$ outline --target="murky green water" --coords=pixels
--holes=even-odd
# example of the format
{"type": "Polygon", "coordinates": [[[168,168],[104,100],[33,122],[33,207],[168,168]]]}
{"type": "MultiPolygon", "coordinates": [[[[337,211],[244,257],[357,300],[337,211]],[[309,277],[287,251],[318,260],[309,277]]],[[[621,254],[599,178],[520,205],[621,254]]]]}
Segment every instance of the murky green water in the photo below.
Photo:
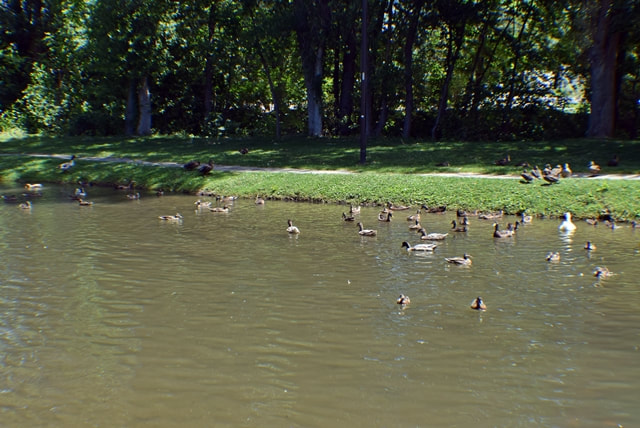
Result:
{"type": "MultiPolygon", "coordinates": [[[[558,233],[556,220],[535,220],[510,239],[492,239],[492,222],[472,218],[469,233],[451,235],[431,254],[409,253],[401,248],[402,241],[420,242],[404,218],[413,212],[398,212],[391,223],[378,223],[375,208],[363,208],[359,217],[366,227],[379,230],[376,238],[359,237],[355,224],[340,221],[344,206],[268,202],[258,207],[251,201],[236,201],[228,214],[194,211],[195,196],[144,196],[136,202],[111,189],[88,189],[95,206],[81,207],[67,198],[73,189],[48,186],[29,212],[10,204],[0,205],[0,426],[259,427],[409,427],[418,426],[583,427],[632,426],[640,420],[640,231],[625,227],[614,231],[577,222],[578,229],[570,238],[558,233]],[[473,256],[472,267],[449,266],[443,259],[466,252],[473,256]],[[591,275],[596,266],[607,266],[615,275],[599,282],[591,275]],[[470,309],[470,302],[480,294],[489,308],[484,314],[470,309]],[[185,216],[181,223],[162,222],[157,217],[178,212],[185,216]],[[400,292],[410,296],[411,304],[404,309],[395,303],[400,292]],[[289,217],[302,232],[294,237],[285,231],[289,217]],[[560,251],[559,263],[544,261],[548,251],[560,251]],[[582,248],[588,239],[598,246],[590,255],[582,248]]],[[[430,232],[447,232],[454,214],[423,216],[422,223],[430,232]]],[[[3,189],[4,194],[21,193],[21,189],[3,189]]]]}

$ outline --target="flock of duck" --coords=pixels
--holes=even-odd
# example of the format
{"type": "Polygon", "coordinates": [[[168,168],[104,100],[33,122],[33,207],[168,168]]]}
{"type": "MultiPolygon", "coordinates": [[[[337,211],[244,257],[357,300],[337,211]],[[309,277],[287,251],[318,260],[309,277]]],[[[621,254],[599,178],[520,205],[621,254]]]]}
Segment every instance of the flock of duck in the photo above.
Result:
{"type": "MultiPolygon", "coordinates": [[[[527,171],[528,163],[524,163],[518,164],[524,168],[520,175],[522,179],[521,182],[527,184],[541,179],[548,185],[559,183],[562,178],[568,178],[572,176],[573,172],[567,162],[562,165],[557,165],[553,168],[549,163],[541,170],[537,165],[527,171]]],[[[594,177],[601,174],[601,167],[593,160],[587,165],[589,172],[589,176],[594,177]]],[[[612,167],[616,167],[619,163],[619,159],[618,155],[614,155],[614,157],[608,161],[607,166],[612,167]]],[[[508,157],[495,161],[496,165],[504,166],[508,165],[511,159],[507,154],[508,157]]]]}

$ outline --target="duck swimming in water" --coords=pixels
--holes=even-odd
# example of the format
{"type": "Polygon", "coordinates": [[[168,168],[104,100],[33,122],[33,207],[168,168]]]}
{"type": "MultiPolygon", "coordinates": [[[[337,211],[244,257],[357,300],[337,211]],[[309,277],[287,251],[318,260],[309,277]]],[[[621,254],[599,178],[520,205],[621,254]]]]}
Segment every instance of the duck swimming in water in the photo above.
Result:
{"type": "Polygon", "coordinates": [[[437,246],[437,244],[417,244],[413,246],[406,241],[405,240],[402,244],[402,248],[406,248],[407,251],[412,252],[418,252],[416,251],[425,252],[430,252],[434,251],[437,246]]]}
{"type": "Polygon", "coordinates": [[[570,212],[566,212],[564,215],[564,219],[562,223],[560,224],[558,228],[560,231],[567,232],[575,231],[577,229],[576,228],[575,224],[571,221],[571,217],[572,217],[570,212]]]}
{"type": "Polygon", "coordinates": [[[486,305],[483,300],[482,297],[478,296],[477,298],[473,300],[470,306],[472,309],[477,310],[484,311],[487,309],[486,305]]]}
{"type": "Polygon", "coordinates": [[[458,257],[446,258],[444,259],[449,263],[459,265],[463,265],[468,266],[472,264],[471,256],[469,254],[465,253],[462,257],[458,257]]]}
{"type": "Polygon", "coordinates": [[[293,225],[292,220],[289,219],[287,222],[288,222],[288,226],[286,230],[289,234],[299,234],[300,232],[301,231],[297,227],[293,225]]]}
{"type": "Polygon", "coordinates": [[[364,229],[363,225],[360,221],[357,225],[358,225],[359,231],[358,233],[362,236],[376,236],[377,234],[377,230],[369,229],[364,229]]]}
{"type": "Polygon", "coordinates": [[[403,305],[408,305],[410,302],[410,297],[403,294],[402,294],[398,297],[397,302],[397,304],[403,305]]]}

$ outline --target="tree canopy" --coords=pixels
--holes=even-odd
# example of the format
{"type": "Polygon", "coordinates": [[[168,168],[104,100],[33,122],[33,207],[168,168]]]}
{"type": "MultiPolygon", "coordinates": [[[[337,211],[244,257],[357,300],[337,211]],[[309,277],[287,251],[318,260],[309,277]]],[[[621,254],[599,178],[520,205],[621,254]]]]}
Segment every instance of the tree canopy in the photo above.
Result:
{"type": "Polygon", "coordinates": [[[444,139],[493,140],[592,137],[637,138],[640,121],[640,3],[629,0],[487,0],[382,0],[365,2],[338,0],[195,0],[187,3],[161,0],[0,0],[0,129],[18,128],[31,133],[90,135],[180,133],[205,136],[306,134],[311,135],[355,135],[362,130],[368,135],[444,139]],[[363,4],[367,4],[367,21],[362,24],[363,4]],[[365,28],[367,49],[361,49],[365,28]]]}

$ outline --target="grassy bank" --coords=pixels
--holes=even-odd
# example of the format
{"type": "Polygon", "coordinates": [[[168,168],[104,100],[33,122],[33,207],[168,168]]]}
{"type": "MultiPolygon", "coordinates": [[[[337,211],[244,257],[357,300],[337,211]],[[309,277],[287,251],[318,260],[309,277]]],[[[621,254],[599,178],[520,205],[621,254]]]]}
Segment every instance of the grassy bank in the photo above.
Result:
{"type": "Polygon", "coordinates": [[[403,143],[399,141],[373,142],[369,148],[369,163],[363,166],[357,164],[359,150],[353,140],[313,140],[301,139],[276,142],[265,140],[234,140],[214,141],[183,138],[153,138],[134,140],[97,139],[55,139],[30,137],[22,139],[6,139],[0,142],[0,152],[17,154],[0,157],[1,179],[5,181],[28,182],[89,182],[110,185],[135,181],[138,188],[194,193],[202,188],[218,194],[232,194],[252,198],[258,195],[274,199],[292,199],[308,201],[367,203],[383,203],[387,201],[408,204],[446,205],[451,209],[503,210],[508,213],[526,212],[541,215],[556,215],[570,210],[578,217],[597,217],[605,208],[621,221],[640,217],[640,180],[567,179],[556,185],[546,186],[540,183],[522,184],[518,180],[425,176],[416,173],[443,172],[472,172],[502,174],[517,174],[521,169],[515,166],[499,167],[492,162],[509,152],[514,163],[525,160],[532,164],[572,162],[574,171],[586,170],[586,160],[590,156],[606,165],[605,157],[617,152],[622,160],[615,172],[636,173],[640,170],[640,142],[563,142],[551,146],[547,143],[520,143],[403,143]],[[87,156],[125,157],[136,160],[185,162],[194,158],[206,161],[209,157],[220,164],[257,166],[352,170],[354,174],[305,174],[262,172],[241,173],[215,171],[205,178],[178,168],[81,160],[87,156]],[[68,154],[75,153],[80,158],[71,172],[64,174],[57,169],[60,159],[23,156],[18,153],[68,154]],[[243,156],[237,150],[242,147],[249,147],[249,153],[243,156]],[[435,164],[448,161],[451,167],[441,168],[435,164]]]}

